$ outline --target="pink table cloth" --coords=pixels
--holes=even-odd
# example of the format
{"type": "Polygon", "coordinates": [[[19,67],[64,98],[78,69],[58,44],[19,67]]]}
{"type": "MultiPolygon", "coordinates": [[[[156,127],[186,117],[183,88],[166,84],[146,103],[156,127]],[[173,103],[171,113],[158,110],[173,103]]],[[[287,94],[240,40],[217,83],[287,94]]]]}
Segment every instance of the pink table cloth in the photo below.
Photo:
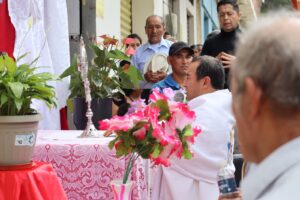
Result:
{"type": "MultiPolygon", "coordinates": [[[[113,139],[112,137],[88,138],[78,138],[82,131],[39,131],[36,144],[33,155],[33,160],[47,162],[51,163],[61,181],[65,191],[69,200],[108,200],[113,199],[113,194],[110,186],[110,182],[115,179],[121,179],[124,175],[126,158],[115,158],[115,151],[109,149],[108,146],[109,141],[113,139]]],[[[131,174],[131,180],[135,181],[133,188],[133,199],[136,200],[147,199],[147,188],[146,163],[143,159],[138,159],[131,174]]]]}

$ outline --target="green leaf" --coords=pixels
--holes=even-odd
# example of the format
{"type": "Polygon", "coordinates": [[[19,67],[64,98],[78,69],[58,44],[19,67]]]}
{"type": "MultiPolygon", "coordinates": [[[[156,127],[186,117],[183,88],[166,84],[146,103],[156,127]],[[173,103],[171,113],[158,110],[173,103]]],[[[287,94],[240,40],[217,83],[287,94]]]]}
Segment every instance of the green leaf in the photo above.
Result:
{"type": "Polygon", "coordinates": [[[5,94],[1,94],[0,102],[1,100],[0,106],[4,106],[2,105],[6,103],[7,101],[8,103],[8,98],[5,94]]]}
{"type": "Polygon", "coordinates": [[[39,58],[39,56],[36,58],[29,64],[30,66],[37,62],[39,58]]]}
{"type": "Polygon", "coordinates": [[[160,113],[159,120],[165,120],[169,119],[170,115],[170,113],[168,103],[166,100],[157,100],[156,104],[160,109],[160,113]]]}
{"type": "Polygon", "coordinates": [[[4,56],[0,56],[0,72],[1,72],[5,71],[6,67],[5,68],[4,56]]]}
{"type": "Polygon", "coordinates": [[[60,78],[64,78],[70,76],[76,72],[77,70],[77,59],[75,56],[72,61],[72,65],[65,70],[60,76],[60,78]]]}
{"type": "Polygon", "coordinates": [[[153,158],[157,158],[160,154],[161,153],[160,149],[160,145],[157,143],[156,143],[153,148],[152,156],[153,158]]]}
{"type": "Polygon", "coordinates": [[[107,54],[107,58],[114,59],[123,60],[130,61],[130,58],[123,52],[119,50],[112,50],[107,54]]]}
{"type": "Polygon", "coordinates": [[[37,91],[39,92],[37,93],[42,93],[44,95],[55,95],[55,93],[52,88],[52,86],[40,86],[36,85],[31,87],[36,90],[37,91]]]}
{"type": "Polygon", "coordinates": [[[19,82],[9,82],[8,85],[10,89],[16,98],[21,98],[23,91],[23,84],[19,82]]]}
{"type": "Polygon", "coordinates": [[[117,141],[118,138],[116,138],[110,141],[108,147],[110,148],[108,149],[113,149],[114,146],[116,141],[117,141]]]}
{"type": "Polygon", "coordinates": [[[72,114],[74,111],[74,107],[73,100],[69,98],[66,100],[66,104],[68,109],[72,114]]]}
{"type": "Polygon", "coordinates": [[[116,154],[117,158],[122,157],[120,156],[126,155],[127,151],[127,149],[124,143],[123,142],[118,145],[118,149],[116,150],[116,154]]]}
{"type": "Polygon", "coordinates": [[[97,56],[101,56],[102,54],[103,49],[102,51],[97,45],[93,44],[90,45],[91,48],[97,56]]]}
{"type": "Polygon", "coordinates": [[[8,55],[4,55],[4,61],[7,71],[8,75],[13,76],[15,74],[17,67],[15,61],[14,62],[13,58],[9,57],[8,55]]]}
{"type": "Polygon", "coordinates": [[[183,131],[183,136],[192,136],[193,134],[192,128],[191,124],[190,124],[186,126],[183,131]]]}
{"type": "Polygon", "coordinates": [[[17,111],[18,113],[21,109],[23,102],[23,100],[21,99],[16,98],[15,97],[14,102],[16,106],[17,111]]]}
{"type": "Polygon", "coordinates": [[[123,73],[122,72],[119,76],[121,80],[121,85],[123,88],[130,89],[134,87],[134,85],[132,81],[128,75],[129,74],[123,73]]]}
{"type": "Polygon", "coordinates": [[[23,54],[17,58],[16,62],[18,62],[29,54],[29,52],[27,52],[23,54]]]}
{"type": "Polygon", "coordinates": [[[188,160],[192,158],[193,156],[191,152],[189,152],[191,151],[187,149],[189,148],[185,148],[182,154],[184,158],[188,160]]]}
{"type": "Polygon", "coordinates": [[[144,79],[139,70],[135,67],[131,65],[127,70],[124,70],[124,74],[125,72],[129,77],[129,78],[133,84],[135,88],[138,88],[139,86],[139,81],[143,81],[144,79]]]}

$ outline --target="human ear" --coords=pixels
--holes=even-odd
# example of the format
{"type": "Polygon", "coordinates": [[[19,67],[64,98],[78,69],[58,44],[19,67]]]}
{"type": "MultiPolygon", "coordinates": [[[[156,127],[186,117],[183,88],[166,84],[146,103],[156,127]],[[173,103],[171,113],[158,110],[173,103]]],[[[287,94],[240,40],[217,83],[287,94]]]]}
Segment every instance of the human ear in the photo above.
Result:
{"type": "Polygon", "coordinates": [[[262,109],[261,109],[263,105],[262,92],[261,88],[257,85],[253,79],[248,77],[248,78],[245,79],[245,97],[247,97],[248,98],[243,100],[247,101],[247,102],[248,106],[247,104],[249,115],[250,116],[252,120],[253,119],[257,118],[259,116],[262,109]]]}
{"type": "Polygon", "coordinates": [[[203,85],[206,89],[207,88],[211,87],[211,80],[209,76],[205,76],[203,79],[203,85]]]}

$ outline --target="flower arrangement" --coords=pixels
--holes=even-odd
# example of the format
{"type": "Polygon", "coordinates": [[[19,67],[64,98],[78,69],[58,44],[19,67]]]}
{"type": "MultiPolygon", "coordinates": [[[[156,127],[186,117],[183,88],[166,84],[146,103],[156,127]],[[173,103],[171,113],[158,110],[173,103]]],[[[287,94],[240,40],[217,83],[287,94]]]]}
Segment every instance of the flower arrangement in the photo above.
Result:
{"type": "MultiPolygon", "coordinates": [[[[132,66],[120,67],[119,64],[122,60],[130,61],[130,56],[134,53],[133,49],[129,48],[125,50],[127,44],[132,42],[131,38],[126,39],[120,44],[119,40],[115,39],[114,37],[110,37],[106,35],[103,35],[96,38],[95,40],[90,46],[93,51],[95,55],[94,59],[89,66],[88,72],[88,76],[90,83],[91,94],[92,98],[101,98],[99,99],[115,97],[120,93],[125,95],[122,88],[126,88],[130,89],[138,86],[138,82],[143,79],[139,72],[136,68],[132,66]]],[[[63,78],[69,76],[71,77],[70,88],[71,93],[69,98],[78,97],[84,97],[84,91],[80,73],[78,69],[77,59],[76,58],[72,60],[72,65],[64,71],[60,77],[63,78]]]]}
{"type": "Polygon", "coordinates": [[[128,176],[133,166],[135,160],[140,156],[145,159],[149,159],[155,164],[161,164],[165,166],[169,166],[169,158],[174,157],[189,159],[192,158],[192,153],[189,149],[189,144],[194,143],[194,139],[201,131],[201,129],[197,127],[192,127],[191,124],[195,119],[195,113],[189,109],[185,103],[177,102],[170,100],[174,95],[171,89],[166,89],[163,94],[156,90],[150,95],[150,104],[146,105],[141,100],[133,103],[131,108],[125,116],[114,116],[113,118],[100,121],[100,130],[106,130],[106,136],[115,133],[116,137],[109,144],[110,149],[116,148],[116,157],[129,156],[129,160],[123,179],[123,185],[127,182],[128,176]]]}

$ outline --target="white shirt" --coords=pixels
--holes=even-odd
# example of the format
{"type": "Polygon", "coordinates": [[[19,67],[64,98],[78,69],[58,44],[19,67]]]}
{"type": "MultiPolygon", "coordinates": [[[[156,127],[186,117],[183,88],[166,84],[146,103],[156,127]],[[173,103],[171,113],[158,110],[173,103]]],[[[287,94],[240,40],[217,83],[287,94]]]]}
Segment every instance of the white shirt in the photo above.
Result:
{"type": "MultiPolygon", "coordinates": [[[[160,43],[156,44],[154,44],[146,43],[139,47],[136,51],[132,58],[132,65],[136,67],[141,73],[142,74],[144,74],[144,67],[147,62],[156,54],[158,53],[163,54],[167,56],[169,51],[170,46],[174,43],[168,40],[162,39],[161,39],[160,43]]],[[[153,83],[148,82],[144,81],[141,81],[140,84],[141,88],[146,89],[151,89],[153,84],[153,83]]]]}
{"type": "Polygon", "coordinates": [[[300,198],[299,189],[300,191],[300,137],[297,138],[282,146],[277,149],[253,169],[245,178],[242,183],[242,192],[243,200],[257,200],[255,199],[264,200],[299,200],[300,198]]]}
{"type": "MultiPolygon", "coordinates": [[[[217,182],[217,172],[227,158],[228,148],[228,143],[230,140],[230,132],[235,123],[235,121],[231,111],[231,93],[227,90],[220,90],[215,92],[203,95],[191,100],[188,104],[190,108],[196,113],[196,119],[193,125],[200,126],[203,131],[196,139],[194,144],[190,147],[195,156],[190,160],[183,159],[179,160],[172,160],[170,167],[162,167],[160,183],[154,181],[155,187],[153,190],[154,195],[152,199],[170,199],[174,200],[185,199],[194,200],[198,199],[202,200],[216,200],[219,194],[217,182]],[[157,194],[157,190],[160,190],[158,197],[157,194]]],[[[232,162],[231,165],[232,172],[234,172],[234,167],[232,162]]]]}

